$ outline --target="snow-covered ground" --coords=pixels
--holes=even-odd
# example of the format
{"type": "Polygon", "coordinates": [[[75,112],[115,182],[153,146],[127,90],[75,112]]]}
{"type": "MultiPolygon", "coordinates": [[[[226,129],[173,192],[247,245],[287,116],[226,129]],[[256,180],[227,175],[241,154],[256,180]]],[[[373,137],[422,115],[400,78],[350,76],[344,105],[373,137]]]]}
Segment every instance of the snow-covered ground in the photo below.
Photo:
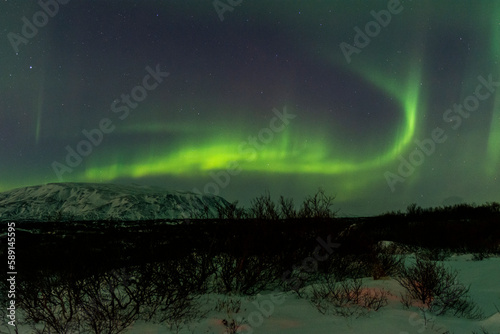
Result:
{"type": "MultiPolygon", "coordinates": [[[[442,261],[447,269],[457,270],[459,283],[470,287],[469,294],[484,315],[479,319],[458,318],[450,315],[436,316],[428,311],[424,312],[416,307],[405,308],[400,301],[402,295],[405,291],[397,281],[388,277],[376,281],[369,277],[363,279],[363,287],[370,291],[389,291],[388,304],[377,311],[365,310],[363,314],[347,317],[319,312],[307,296],[311,294],[314,285],[308,285],[301,290],[301,298],[294,292],[265,291],[254,296],[225,295],[212,293],[201,296],[198,301],[203,315],[200,319],[183,323],[179,330],[150,322],[138,321],[127,329],[124,333],[135,334],[198,333],[266,333],[270,334],[279,333],[391,333],[396,334],[439,333],[500,334],[500,257],[492,257],[479,261],[473,261],[473,255],[457,255],[442,261]],[[237,331],[228,331],[224,323],[229,324],[234,320],[239,326],[237,331]]],[[[16,333],[11,326],[0,326],[0,333],[16,333]]],[[[34,333],[29,326],[18,326],[18,333],[34,333]]],[[[413,261],[413,255],[407,255],[406,261],[413,261]]]]}
{"type": "MultiPolygon", "coordinates": [[[[362,281],[367,288],[388,290],[392,295],[389,296],[388,305],[376,311],[371,311],[359,317],[345,317],[333,315],[323,315],[305,298],[299,298],[295,292],[264,292],[253,297],[227,296],[213,294],[202,296],[201,301],[208,313],[202,320],[185,325],[178,333],[229,333],[223,323],[224,318],[229,321],[233,319],[242,324],[237,333],[297,333],[392,333],[396,334],[429,333],[483,333],[482,328],[488,333],[500,333],[500,258],[489,258],[482,261],[472,261],[470,255],[459,255],[442,262],[449,268],[458,270],[460,283],[470,287],[470,295],[483,312],[484,316],[482,320],[473,320],[448,316],[434,316],[430,313],[424,314],[418,308],[405,309],[400,301],[400,293],[405,291],[395,280],[390,278],[378,280],[367,278],[362,281]],[[231,315],[224,311],[215,311],[217,300],[241,300],[241,311],[231,315]]],[[[176,333],[164,326],[148,323],[136,322],[127,333],[146,334],[176,333]]]]}

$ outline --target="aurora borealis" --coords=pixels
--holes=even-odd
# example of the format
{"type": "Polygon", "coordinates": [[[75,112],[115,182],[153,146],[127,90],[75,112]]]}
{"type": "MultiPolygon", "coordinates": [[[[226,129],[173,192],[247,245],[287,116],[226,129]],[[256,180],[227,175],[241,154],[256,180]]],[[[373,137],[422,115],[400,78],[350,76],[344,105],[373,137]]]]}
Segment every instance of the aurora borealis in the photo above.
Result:
{"type": "Polygon", "coordinates": [[[2,61],[0,111],[0,190],[58,181],[136,183],[163,186],[170,189],[215,192],[229,200],[245,204],[268,189],[273,196],[293,197],[297,203],[320,187],[336,197],[335,205],[346,215],[366,215],[404,208],[414,202],[422,206],[438,206],[449,198],[478,203],[500,200],[500,46],[500,3],[485,0],[473,1],[248,1],[206,1],[60,1],[56,1],[27,2],[6,0],[0,4],[3,37],[0,55],[2,61]],[[416,143],[428,143],[437,127],[443,140],[427,151],[416,143]],[[37,19],[40,26],[27,37],[22,34],[31,32],[22,26],[37,19]],[[346,59],[341,44],[346,43],[357,49],[346,59]],[[93,132],[95,143],[85,135],[100,127],[102,121],[107,132],[93,132]],[[397,173],[404,163],[413,165],[403,178],[397,173]],[[67,164],[68,147],[81,157],[67,164]],[[387,172],[400,177],[400,181],[388,185],[387,172]],[[391,8],[395,11],[384,24],[379,22],[391,8]],[[220,19],[220,2],[229,6],[220,19]],[[169,73],[157,80],[153,72],[169,73]]]}

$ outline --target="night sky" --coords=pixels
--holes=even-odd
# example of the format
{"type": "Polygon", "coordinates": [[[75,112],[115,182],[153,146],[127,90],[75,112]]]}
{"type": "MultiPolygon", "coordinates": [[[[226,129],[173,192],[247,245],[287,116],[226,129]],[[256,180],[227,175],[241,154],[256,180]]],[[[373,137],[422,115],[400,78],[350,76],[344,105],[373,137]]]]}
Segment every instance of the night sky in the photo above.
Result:
{"type": "Polygon", "coordinates": [[[52,182],[103,182],[147,184],[178,190],[214,193],[243,204],[268,190],[272,196],[293,197],[297,203],[320,187],[336,197],[335,206],[345,215],[370,215],[404,208],[414,202],[424,207],[467,202],[500,201],[500,1],[431,0],[427,1],[258,1],[254,0],[152,1],[59,1],[7,1],[0,3],[2,38],[0,49],[0,191],[52,182]]]}

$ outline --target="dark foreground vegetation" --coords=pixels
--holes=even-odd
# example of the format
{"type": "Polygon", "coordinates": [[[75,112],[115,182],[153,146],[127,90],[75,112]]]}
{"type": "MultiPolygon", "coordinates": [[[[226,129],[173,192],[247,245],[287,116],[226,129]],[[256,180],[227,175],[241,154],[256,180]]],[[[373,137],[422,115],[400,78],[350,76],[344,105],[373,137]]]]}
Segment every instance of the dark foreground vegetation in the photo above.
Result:
{"type": "MultiPolygon", "coordinates": [[[[492,203],[479,206],[467,205],[427,209],[411,205],[406,211],[365,218],[338,218],[332,209],[333,199],[321,191],[309,198],[296,210],[292,200],[282,198],[275,204],[267,194],[254,200],[250,209],[244,210],[235,204],[220,209],[218,217],[203,217],[203,213],[195,213],[196,217],[173,222],[155,221],[125,222],[100,221],[94,222],[16,222],[16,248],[17,286],[16,304],[24,322],[32,326],[34,333],[120,333],[139,319],[157,322],[174,329],[186,322],[201,316],[198,300],[199,296],[208,293],[252,295],[264,290],[295,291],[299,297],[309,298],[320,312],[349,316],[384,307],[387,297],[383,291],[374,295],[366,295],[358,278],[367,277],[380,278],[392,275],[408,291],[401,301],[409,307],[416,301],[436,313],[477,318],[481,313],[467,297],[468,288],[456,284],[457,275],[434,263],[454,253],[473,253],[477,261],[500,253],[500,204],[492,203]],[[416,252],[418,260],[413,267],[404,266],[401,253],[416,252]],[[301,289],[312,282],[322,284],[308,297],[301,289]]],[[[6,299],[8,286],[2,279],[0,296],[6,299]]],[[[1,242],[1,253],[6,254],[6,242],[1,242]]],[[[6,232],[6,224],[2,224],[2,233],[6,232]]],[[[226,321],[228,328],[237,326],[226,321]]]]}

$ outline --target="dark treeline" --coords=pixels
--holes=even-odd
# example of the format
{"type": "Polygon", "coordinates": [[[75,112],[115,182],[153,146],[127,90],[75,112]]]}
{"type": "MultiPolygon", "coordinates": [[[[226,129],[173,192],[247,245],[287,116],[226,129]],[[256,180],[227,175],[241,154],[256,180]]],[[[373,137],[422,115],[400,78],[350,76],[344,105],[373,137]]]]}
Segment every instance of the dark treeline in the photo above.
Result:
{"type": "Polygon", "coordinates": [[[381,241],[391,241],[409,246],[442,249],[456,252],[497,253],[500,241],[500,203],[488,203],[480,206],[463,204],[453,206],[423,209],[414,204],[410,205],[405,212],[391,212],[376,217],[356,218],[337,217],[333,208],[334,198],[321,190],[313,196],[308,197],[297,210],[292,200],[281,197],[275,204],[268,193],[254,199],[249,209],[239,208],[236,203],[226,207],[219,207],[218,217],[182,219],[173,225],[163,221],[117,222],[110,221],[88,222],[17,222],[17,262],[26,268],[26,273],[42,268],[69,270],[73,267],[76,271],[86,268],[108,268],[180,258],[193,252],[214,255],[225,253],[237,256],[259,256],[271,254],[279,256],[288,264],[306,257],[316,246],[318,237],[325,239],[329,236],[342,245],[338,251],[346,253],[364,253],[381,241]]]}

